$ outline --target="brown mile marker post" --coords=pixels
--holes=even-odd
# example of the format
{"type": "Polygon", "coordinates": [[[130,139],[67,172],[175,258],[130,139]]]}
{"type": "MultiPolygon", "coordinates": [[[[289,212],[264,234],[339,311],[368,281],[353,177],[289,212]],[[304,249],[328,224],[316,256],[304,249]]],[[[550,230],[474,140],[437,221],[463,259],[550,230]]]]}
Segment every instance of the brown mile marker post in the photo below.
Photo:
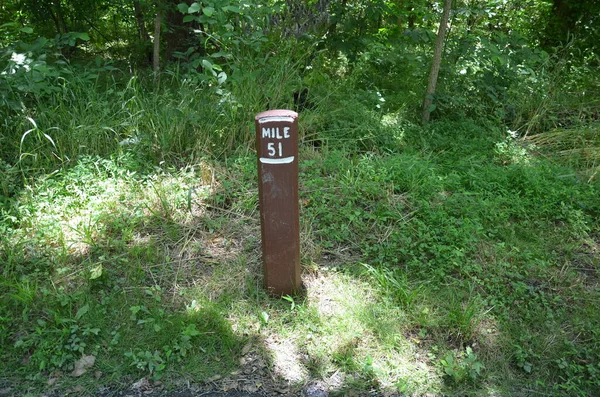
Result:
{"type": "Polygon", "coordinates": [[[267,290],[276,295],[286,295],[296,293],[301,288],[300,266],[299,216],[298,199],[298,114],[290,110],[271,110],[255,115],[256,137],[256,144],[258,159],[258,178],[262,244],[264,285],[267,290]]]}

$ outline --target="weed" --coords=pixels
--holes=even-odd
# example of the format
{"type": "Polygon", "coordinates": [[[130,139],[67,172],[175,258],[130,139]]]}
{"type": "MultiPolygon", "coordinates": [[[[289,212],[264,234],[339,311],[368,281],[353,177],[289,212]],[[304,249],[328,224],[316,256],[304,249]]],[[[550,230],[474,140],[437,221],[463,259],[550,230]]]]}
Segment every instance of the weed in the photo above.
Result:
{"type": "MultiPolygon", "coordinates": [[[[0,353],[6,375],[30,387],[51,374],[70,372],[83,355],[95,355],[98,368],[116,378],[146,376],[167,382],[177,377],[204,379],[238,370],[240,360],[254,357],[247,348],[249,339],[265,361],[266,372],[283,377],[299,388],[311,376],[363,395],[374,390],[416,394],[484,394],[491,391],[591,394],[598,388],[598,270],[598,187],[592,173],[581,179],[580,170],[596,168],[593,151],[576,151],[578,141],[593,148],[594,127],[534,135],[535,124],[524,142],[505,133],[507,127],[481,120],[437,121],[422,129],[410,121],[413,82],[403,81],[408,93],[396,93],[385,76],[365,72],[382,68],[396,77],[388,49],[378,48],[371,58],[337,62],[352,79],[338,82],[325,72],[331,63],[300,76],[299,66],[285,58],[291,48],[273,54],[287,69],[256,59],[227,78],[231,85],[212,86],[191,74],[167,73],[157,86],[142,74],[124,80],[110,73],[97,80],[76,73],[48,91],[57,76],[50,76],[22,98],[26,111],[9,107],[0,162],[0,353]],[[299,85],[308,86],[313,106],[301,113],[300,188],[306,295],[273,299],[261,288],[258,210],[252,116],[268,102],[287,107],[299,85]],[[558,155],[549,160],[533,150],[558,155]]],[[[499,97],[472,111],[501,110],[499,97]]],[[[465,105],[458,96],[442,112],[465,105]]]]}
{"type": "Polygon", "coordinates": [[[140,350],[135,352],[132,351],[125,353],[125,357],[131,360],[131,365],[136,367],[136,368],[145,372],[149,372],[153,380],[159,380],[163,376],[163,372],[166,366],[165,361],[161,356],[159,351],[155,351],[153,352],[140,350]]]}
{"type": "Polygon", "coordinates": [[[474,353],[471,347],[467,346],[464,352],[449,351],[440,362],[444,372],[452,382],[459,384],[465,382],[475,382],[480,380],[485,366],[479,361],[476,353],[474,353]]]}

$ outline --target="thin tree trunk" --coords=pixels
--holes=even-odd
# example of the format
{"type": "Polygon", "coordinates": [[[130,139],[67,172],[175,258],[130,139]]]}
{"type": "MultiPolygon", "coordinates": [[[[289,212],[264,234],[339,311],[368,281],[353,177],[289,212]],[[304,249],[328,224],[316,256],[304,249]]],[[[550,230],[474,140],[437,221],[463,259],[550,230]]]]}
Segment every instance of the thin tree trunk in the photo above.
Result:
{"type": "Polygon", "coordinates": [[[149,36],[145,26],[143,15],[140,4],[139,0],[133,0],[135,18],[137,23],[139,36],[141,41],[144,42],[149,41],[149,36]]]}
{"type": "Polygon", "coordinates": [[[50,7],[51,8],[48,8],[50,15],[54,22],[56,30],[56,33],[60,35],[61,33],[61,28],[58,19],[55,14],[54,10],[50,7]]]}
{"type": "Polygon", "coordinates": [[[58,19],[59,26],[59,33],[62,34],[66,34],[68,31],[62,10],[60,0],[55,0],[53,1],[54,5],[57,19],[58,19]]]}
{"type": "Polygon", "coordinates": [[[155,22],[154,36],[154,40],[153,63],[153,70],[156,78],[158,74],[160,67],[160,38],[162,19],[162,12],[157,12],[155,22]]]}
{"type": "Polygon", "coordinates": [[[104,35],[100,29],[90,20],[84,15],[82,15],[82,17],[94,31],[96,31],[100,36],[106,40],[106,42],[110,42],[111,40],[111,39],[104,35]]]}
{"type": "Polygon", "coordinates": [[[423,125],[429,122],[431,110],[430,108],[433,102],[433,95],[435,92],[438,76],[440,68],[442,51],[448,23],[452,0],[445,0],[443,12],[435,44],[434,55],[426,92],[423,104],[422,119],[423,125]]]}
{"type": "Polygon", "coordinates": [[[341,6],[334,10],[335,14],[336,14],[335,19],[330,25],[327,30],[327,34],[328,38],[331,38],[336,36],[337,26],[339,21],[341,21],[344,15],[345,9],[346,11],[347,0],[342,0],[341,2],[341,6]]]}
{"type": "MultiPolygon", "coordinates": [[[[175,52],[185,52],[189,47],[191,42],[194,42],[196,47],[200,47],[200,43],[197,42],[197,39],[191,40],[191,34],[192,30],[190,24],[183,22],[184,16],[177,8],[177,4],[180,3],[180,0],[169,0],[164,2],[163,15],[166,28],[163,39],[164,45],[164,58],[166,62],[173,60],[175,52]]],[[[205,32],[208,30],[208,23],[205,27],[199,29],[205,32]]]]}

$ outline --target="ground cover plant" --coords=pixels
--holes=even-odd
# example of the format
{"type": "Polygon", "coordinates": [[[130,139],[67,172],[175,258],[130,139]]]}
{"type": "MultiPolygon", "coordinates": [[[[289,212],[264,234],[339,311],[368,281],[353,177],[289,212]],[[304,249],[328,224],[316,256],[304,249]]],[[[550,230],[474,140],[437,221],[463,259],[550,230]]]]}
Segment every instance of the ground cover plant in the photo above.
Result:
{"type": "Polygon", "coordinates": [[[421,123],[422,102],[441,5],[415,1],[410,8],[390,2],[289,2],[62,2],[8,2],[0,10],[7,23],[0,25],[0,113],[2,120],[0,139],[0,395],[101,395],[127,389],[142,392],[191,388],[256,391],[271,395],[297,395],[308,390],[326,390],[331,395],[594,395],[600,387],[599,181],[597,18],[592,18],[594,1],[564,9],[561,2],[455,2],[443,54],[437,91],[428,110],[432,121],[421,123]],[[290,108],[300,112],[300,217],[303,291],[295,296],[272,297],[262,289],[254,114],[270,108],[290,108]],[[149,54],[161,62],[151,71],[147,63],[149,54]],[[151,39],[149,25],[160,27],[151,39]]]}
{"type": "MultiPolygon", "coordinates": [[[[146,377],[152,380],[186,378],[205,382],[218,375],[228,381],[249,348],[258,353],[270,375],[281,378],[279,387],[292,392],[313,378],[328,382],[343,395],[350,390],[394,390],[404,393],[517,393],[526,390],[573,390],[584,394],[597,386],[597,222],[597,186],[578,179],[572,170],[526,153],[515,160],[505,147],[519,144],[499,131],[484,136],[481,128],[469,122],[432,124],[426,129],[416,128],[407,135],[400,153],[350,153],[346,150],[303,148],[301,164],[302,237],[305,296],[270,298],[261,288],[254,154],[241,153],[222,162],[187,163],[178,167],[143,168],[129,152],[107,158],[82,156],[75,166],[34,181],[19,193],[3,220],[2,263],[2,335],[4,371],[11,385],[45,389],[49,380],[64,388],[82,385],[89,391],[146,377]],[[71,376],[81,357],[95,356],[94,368],[80,378],[71,376]]],[[[235,384],[252,390],[261,386],[239,382],[235,384]]]]}

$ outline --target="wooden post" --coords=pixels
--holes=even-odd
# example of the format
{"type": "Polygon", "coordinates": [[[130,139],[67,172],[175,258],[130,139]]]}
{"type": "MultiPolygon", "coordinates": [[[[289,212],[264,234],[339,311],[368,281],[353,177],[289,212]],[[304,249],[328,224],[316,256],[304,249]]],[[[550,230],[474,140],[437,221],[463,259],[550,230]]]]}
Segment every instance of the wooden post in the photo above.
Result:
{"type": "Polygon", "coordinates": [[[258,158],[258,179],[263,261],[264,285],[268,291],[276,295],[286,295],[296,293],[301,288],[298,189],[298,132],[297,113],[290,110],[269,110],[255,116],[257,154],[258,158]]]}

